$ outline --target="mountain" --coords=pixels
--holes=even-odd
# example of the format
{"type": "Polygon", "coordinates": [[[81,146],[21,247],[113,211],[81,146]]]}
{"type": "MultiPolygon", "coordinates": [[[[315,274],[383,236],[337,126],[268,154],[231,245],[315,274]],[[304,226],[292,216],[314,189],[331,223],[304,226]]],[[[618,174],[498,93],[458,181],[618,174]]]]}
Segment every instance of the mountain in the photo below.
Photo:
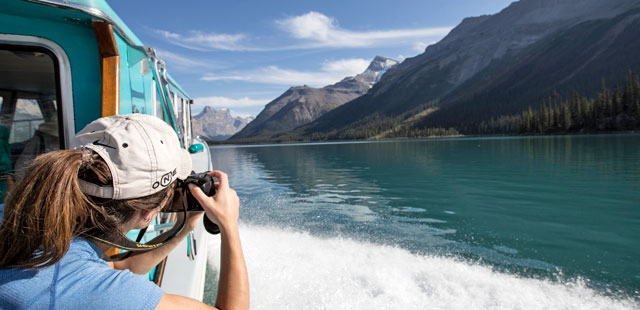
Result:
{"type": "Polygon", "coordinates": [[[439,127],[453,127],[464,133],[477,133],[481,124],[502,116],[518,113],[531,105],[536,106],[545,98],[557,91],[566,96],[573,89],[587,95],[596,94],[603,78],[609,84],[620,84],[627,70],[640,71],[640,39],[640,2],[636,0],[523,0],[513,3],[495,15],[466,18],[441,41],[426,48],[424,53],[408,59],[388,71],[368,93],[327,113],[312,123],[296,130],[299,139],[348,139],[381,137],[401,126],[418,130],[439,127]]]}
{"type": "Polygon", "coordinates": [[[246,126],[254,118],[250,117],[233,117],[228,109],[223,109],[217,110],[212,107],[206,106],[202,112],[192,118],[192,129],[194,136],[200,136],[207,140],[225,140],[246,126]]]}
{"type": "Polygon", "coordinates": [[[230,140],[269,140],[276,136],[286,135],[291,130],[311,122],[331,110],[366,93],[383,75],[388,69],[396,65],[397,61],[377,55],[364,72],[353,77],[347,77],[335,84],[319,88],[313,88],[305,85],[292,87],[265,106],[264,110],[250,123],[242,130],[233,136],[230,140]]]}

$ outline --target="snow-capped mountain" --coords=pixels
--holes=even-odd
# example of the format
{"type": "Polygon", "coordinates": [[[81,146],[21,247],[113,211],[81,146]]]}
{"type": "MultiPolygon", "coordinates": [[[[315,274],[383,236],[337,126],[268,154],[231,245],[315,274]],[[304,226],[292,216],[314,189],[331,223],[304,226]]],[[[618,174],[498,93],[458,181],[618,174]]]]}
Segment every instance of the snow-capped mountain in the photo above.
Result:
{"type": "Polygon", "coordinates": [[[398,61],[384,57],[376,56],[364,72],[353,77],[347,77],[335,84],[319,88],[314,88],[307,86],[300,86],[292,87],[280,96],[269,103],[257,117],[242,130],[233,136],[230,140],[257,140],[264,141],[269,140],[290,130],[313,121],[333,109],[366,93],[382,76],[388,69],[398,64],[398,61]]]}
{"type": "Polygon", "coordinates": [[[224,140],[239,131],[246,126],[246,124],[253,120],[253,117],[236,117],[232,116],[229,110],[225,108],[217,110],[212,107],[206,106],[204,110],[192,118],[192,128],[194,136],[200,136],[208,140],[224,140]]]}

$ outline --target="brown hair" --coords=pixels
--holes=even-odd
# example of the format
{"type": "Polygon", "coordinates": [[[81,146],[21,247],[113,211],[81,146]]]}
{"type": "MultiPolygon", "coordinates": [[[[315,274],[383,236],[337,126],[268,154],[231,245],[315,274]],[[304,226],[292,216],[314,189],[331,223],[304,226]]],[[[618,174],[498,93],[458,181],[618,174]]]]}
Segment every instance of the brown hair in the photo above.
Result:
{"type": "Polygon", "coordinates": [[[106,163],[96,154],[89,150],[61,150],[43,154],[34,159],[27,167],[25,176],[7,196],[0,232],[0,269],[17,268],[41,268],[55,264],[64,256],[69,248],[71,239],[96,228],[105,231],[115,230],[131,219],[137,210],[154,210],[172,200],[174,191],[175,183],[160,192],[145,197],[123,200],[103,199],[83,194],[78,183],[79,178],[96,184],[111,185],[111,173],[106,163]]]}

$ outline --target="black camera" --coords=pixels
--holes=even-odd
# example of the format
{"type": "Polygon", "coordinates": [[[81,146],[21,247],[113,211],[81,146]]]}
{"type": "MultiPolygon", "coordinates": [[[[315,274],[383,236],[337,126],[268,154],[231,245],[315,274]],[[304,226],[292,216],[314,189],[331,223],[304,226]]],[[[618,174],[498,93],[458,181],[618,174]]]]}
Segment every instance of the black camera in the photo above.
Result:
{"type": "Polygon", "coordinates": [[[188,186],[189,184],[193,184],[197,186],[208,196],[213,196],[217,193],[214,184],[214,179],[206,172],[193,174],[188,176],[184,181],[178,180],[178,186],[181,190],[182,194],[185,195],[186,194],[187,211],[205,211],[200,204],[191,193],[188,186]]]}
{"type": "MultiPolygon", "coordinates": [[[[209,172],[203,172],[190,175],[183,181],[178,180],[178,187],[176,197],[173,204],[171,204],[163,209],[164,212],[190,212],[205,211],[195,197],[191,193],[189,189],[189,184],[193,184],[197,186],[208,196],[214,196],[216,193],[216,189],[214,185],[214,178],[207,173],[209,172]]],[[[203,220],[203,224],[208,233],[215,234],[221,233],[219,227],[208,218],[205,213],[203,220]]]]}

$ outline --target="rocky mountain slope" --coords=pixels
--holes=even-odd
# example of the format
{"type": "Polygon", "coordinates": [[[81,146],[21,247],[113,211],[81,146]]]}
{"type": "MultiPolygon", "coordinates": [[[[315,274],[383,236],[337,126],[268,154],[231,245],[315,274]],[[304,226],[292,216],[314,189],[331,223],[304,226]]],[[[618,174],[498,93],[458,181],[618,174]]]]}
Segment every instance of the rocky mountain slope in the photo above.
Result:
{"type": "Polygon", "coordinates": [[[228,109],[223,109],[217,110],[212,107],[205,107],[204,110],[192,118],[192,129],[194,136],[200,136],[207,140],[225,140],[245,127],[253,118],[249,117],[245,118],[241,117],[233,117],[228,109]]]}
{"type": "Polygon", "coordinates": [[[292,87],[280,96],[266,105],[263,111],[241,131],[234,135],[230,140],[269,140],[272,136],[282,135],[295,128],[311,122],[331,110],[366,93],[383,75],[390,68],[394,66],[399,62],[377,55],[364,72],[353,77],[348,77],[335,84],[320,88],[314,88],[307,86],[300,86],[292,87]]]}
{"type": "Polygon", "coordinates": [[[516,113],[550,95],[556,90],[565,94],[574,89],[588,95],[597,92],[603,78],[613,84],[619,83],[628,69],[640,71],[640,58],[636,56],[640,47],[640,0],[521,0],[512,4],[497,14],[465,19],[441,41],[428,47],[423,54],[410,58],[388,71],[368,93],[326,114],[311,124],[297,130],[298,134],[305,138],[336,139],[369,138],[389,129],[395,124],[430,109],[420,120],[413,121],[410,125],[417,128],[454,127],[466,133],[475,133],[480,122],[509,113],[516,113]]]}

